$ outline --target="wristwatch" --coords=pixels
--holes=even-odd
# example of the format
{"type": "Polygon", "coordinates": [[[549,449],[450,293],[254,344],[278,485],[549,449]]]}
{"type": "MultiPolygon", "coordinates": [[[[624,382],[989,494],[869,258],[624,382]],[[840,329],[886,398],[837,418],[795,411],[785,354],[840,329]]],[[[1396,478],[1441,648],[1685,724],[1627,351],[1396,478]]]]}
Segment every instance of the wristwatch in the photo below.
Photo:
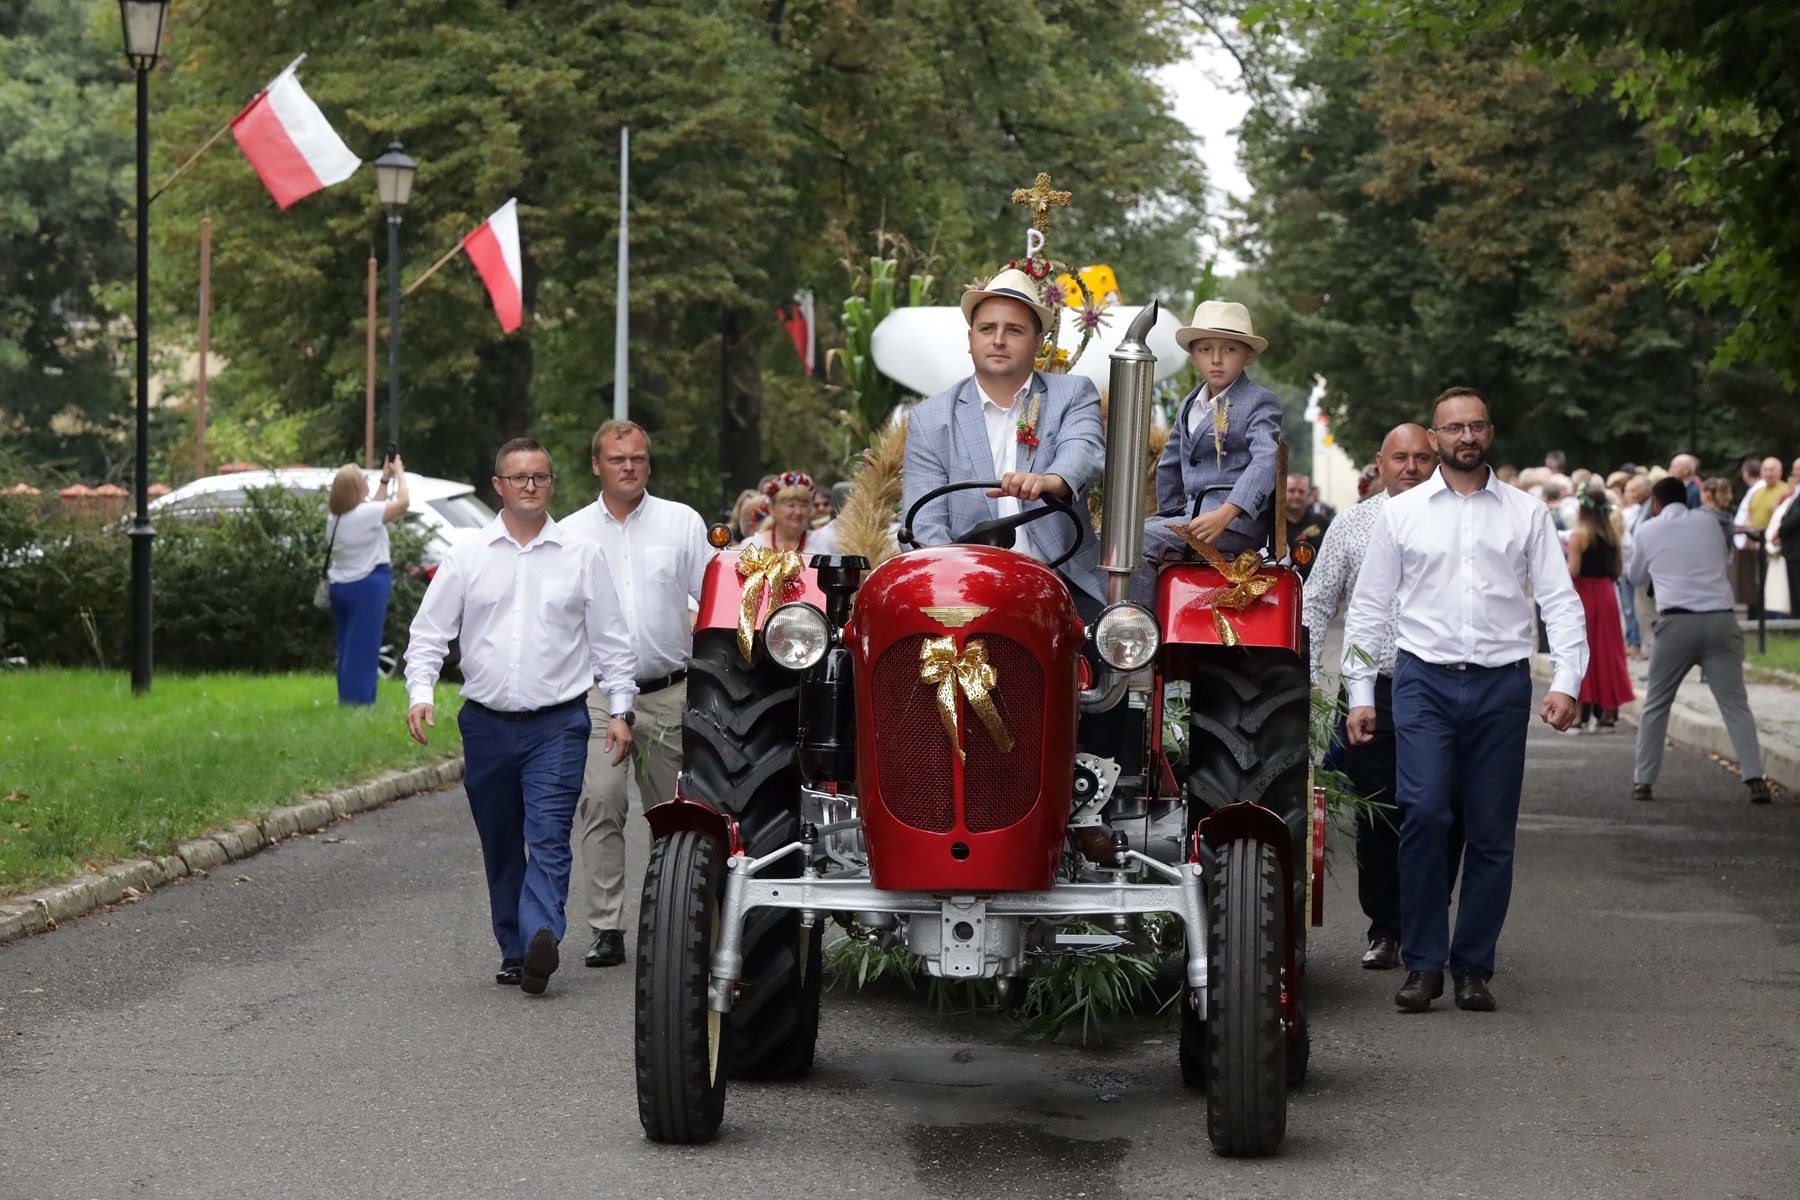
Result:
{"type": "Polygon", "coordinates": [[[635,722],[635,710],[628,710],[621,713],[614,713],[610,714],[610,719],[615,720],[623,720],[628,726],[634,726],[635,722]]]}

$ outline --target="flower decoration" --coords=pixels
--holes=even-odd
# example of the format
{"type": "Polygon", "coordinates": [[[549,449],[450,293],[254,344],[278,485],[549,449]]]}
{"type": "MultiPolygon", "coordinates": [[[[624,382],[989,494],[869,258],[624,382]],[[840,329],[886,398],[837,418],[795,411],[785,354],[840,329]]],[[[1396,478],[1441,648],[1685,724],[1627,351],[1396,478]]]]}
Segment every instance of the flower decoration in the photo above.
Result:
{"type": "Polygon", "coordinates": [[[1053,279],[1047,279],[1042,285],[1042,300],[1045,305],[1053,309],[1060,309],[1065,305],[1067,298],[1065,291],[1061,283],[1053,279]]]}
{"type": "Polygon", "coordinates": [[[1079,314],[1079,320],[1084,336],[1091,336],[1100,328],[1109,324],[1109,316],[1100,308],[1090,303],[1083,306],[1079,314]]]}
{"type": "Polygon", "coordinates": [[[1028,411],[1024,419],[1017,422],[1017,442],[1028,451],[1033,450],[1041,444],[1036,432],[1041,411],[1042,392],[1037,392],[1032,394],[1028,411]]]}
{"type": "Polygon", "coordinates": [[[761,491],[772,500],[781,491],[791,487],[803,487],[814,490],[814,482],[806,473],[799,471],[787,471],[769,481],[761,491]]]}

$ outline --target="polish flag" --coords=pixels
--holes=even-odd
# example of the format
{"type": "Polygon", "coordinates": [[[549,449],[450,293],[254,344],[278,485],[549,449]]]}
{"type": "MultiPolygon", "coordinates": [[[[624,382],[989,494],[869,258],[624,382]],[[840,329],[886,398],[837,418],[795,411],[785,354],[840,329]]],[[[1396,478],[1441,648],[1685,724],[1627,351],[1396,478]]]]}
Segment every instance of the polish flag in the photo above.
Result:
{"type": "Polygon", "coordinates": [[[355,172],[361,160],[347,148],[294,76],[298,58],[248,104],[230,124],[235,139],[281,209],[325,187],[341,182],[355,172]]]}
{"type": "Polygon", "coordinates": [[[509,333],[517,329],[522,321],[522,273],[520,240],[516,208],[517,200],[510,199],[464,239],[462,245],[477,269],[489,293],[503,331],[509,333]]]}

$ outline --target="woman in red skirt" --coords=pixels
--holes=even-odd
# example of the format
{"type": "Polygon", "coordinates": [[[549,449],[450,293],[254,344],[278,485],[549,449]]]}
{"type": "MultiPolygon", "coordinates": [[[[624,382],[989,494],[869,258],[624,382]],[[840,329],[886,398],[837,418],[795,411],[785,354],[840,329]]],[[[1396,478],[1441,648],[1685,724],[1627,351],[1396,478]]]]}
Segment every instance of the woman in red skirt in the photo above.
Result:
{"type": "Polygon", "coordinates": [[[1592,484],[1581,494],[1577,527],[1568,538],[1568,567],[1585,612],[1590,661],[1579,691],[1584,727],[1591,718],[1600,730],[1614,727],[1620,706],[1635,699],[1627,659],[1616,582],[1622,570],[1621,540],[1612,523],[1604,488],[1592,484]]]}

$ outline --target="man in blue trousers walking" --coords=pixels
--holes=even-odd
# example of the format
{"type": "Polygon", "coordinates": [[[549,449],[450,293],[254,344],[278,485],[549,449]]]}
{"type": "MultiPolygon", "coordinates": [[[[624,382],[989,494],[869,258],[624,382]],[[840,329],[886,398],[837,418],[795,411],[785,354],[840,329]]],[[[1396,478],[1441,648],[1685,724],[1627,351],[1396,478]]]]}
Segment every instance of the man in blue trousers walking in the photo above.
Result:
{"type": "Polygon", "coordinates": [[[433,691],[449,642],[460,635],[463,707],[459,716],[466,765],[464,784],[484,855],[493,930],[503,958],[495,981],[541,995],[558,964],[571,866],[571,826],[581,788],[591,728],[586,696],[596,679],[609,700],[610,719],[603,749],[617,764],[630,749],[635,659],[602,551],[585,538],[565,535],[547,511],[555,479],[549,454],[534,440],[519,437],[500,447],[492,483],[504,506],[497,520],[451,549],[433,578],[411,626],[408,654],[409,731],[423,745],[434,722],[433,691]]]}
{"type": "MultiPolygon", "coordinates": [[[[1394,602],[1398,599],[1392,696],[1397,755],[1396,799],[1402,816],[1400,855],[1402,955],[1409,976],[1394,997],[1402,1012],[1424,1012],[1443,991],[1446,961],[1455,979],[1457,1007],[1490,1012],[1497,1006],[1488,985],[1511,893],[1513,855],[1530,711],[1533,599],[1541,609],[1554,668],[1552,686],[1539,712],[1558,731],[1572,725],[1588,655],[1583,611],[1547,508],[1528,494],[1501,483],[1486,462],[1495,431],[1483,396],[1473,388],[1455,387],[1443,392],[1433,405],[1432,430],[1441,465],[1432,478],[1389,502],[1377,520],[1346,618],[1345,647],[1378,645],[1394,602]],[[1463,805],[1464,856],[1454,940],[1448,920],[1448,839],[1454,798],[1463,805]]],[[[1375,735],[1375,664],[1347,649],[1342,671],[1351,695],[1346,727],[1352,744],[1368,743],[1375,735]]]]}

